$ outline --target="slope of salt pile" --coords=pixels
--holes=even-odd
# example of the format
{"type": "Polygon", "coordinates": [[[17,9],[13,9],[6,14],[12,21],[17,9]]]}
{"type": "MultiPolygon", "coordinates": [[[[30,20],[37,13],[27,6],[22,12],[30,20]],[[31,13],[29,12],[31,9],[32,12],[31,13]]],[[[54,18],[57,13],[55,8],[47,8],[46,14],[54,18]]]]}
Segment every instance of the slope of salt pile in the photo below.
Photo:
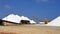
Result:
{"type": "Polygon", "coordinates": [[[29,20],[31,24],[32,23],[37,23],[33,20],[30,20],[28,17],[22,16],[21,15],[21,20],[29,20]]]}
{"type": "Polygon", "coordinates": [[[20,16],[12,14],[9,15],[1,20],[4,20],[9,21],[17,23],[20,23],[20,18],[21,20],[20,16]]]}
{"type": "Polygon", "coordinates": [[[47,24],[47,26],[60,26],[60,16],[58,17],[47,24]]]}
{"type": "Polygon", "coordinates": [[[37,23],[33,20],[30,20],[30,23],[37,23]]]}

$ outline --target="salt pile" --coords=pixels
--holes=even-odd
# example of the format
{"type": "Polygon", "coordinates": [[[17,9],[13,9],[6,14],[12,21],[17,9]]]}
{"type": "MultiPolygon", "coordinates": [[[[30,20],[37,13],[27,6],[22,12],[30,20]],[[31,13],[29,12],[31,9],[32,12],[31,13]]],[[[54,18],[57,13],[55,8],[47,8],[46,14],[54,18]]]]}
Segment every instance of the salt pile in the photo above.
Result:
{"type": "Polygon", "coordinates": [[[58,17],[47,24],[47,26],[60,26],[60,16],[58,17]]]}
{"type": "Polygon", "coordinates": [[[39,24],[45,24],[45,22],[39,22],[39,24]]]}
{"type": "Polygon", "coordinates": [[[9,21],[17,23],[20,23],[20,18],[21,20],[20,16],[12,14],[9,15],[1,20],[4,20],[9,21]]]}
{"type": "Polygon", "coordinates": [[[32,23],[37,23],[35,21],[28,18],[29,17],[22,16],[11,14],[6,17],[1,20],[4,20],[9,21],[17,23],[20,23],[21,20],[29,20],[31,24],[32,23]]]}

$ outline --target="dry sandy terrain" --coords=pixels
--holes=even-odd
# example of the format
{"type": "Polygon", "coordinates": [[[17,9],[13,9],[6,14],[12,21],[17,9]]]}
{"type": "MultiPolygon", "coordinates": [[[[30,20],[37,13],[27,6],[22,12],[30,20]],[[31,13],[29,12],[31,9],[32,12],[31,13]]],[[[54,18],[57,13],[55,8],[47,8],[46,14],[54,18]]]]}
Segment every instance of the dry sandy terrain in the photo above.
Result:
{"type": "Polygon", "coordinates": [[[8,33],[13,34],[60,34],[60,27],[52,27],[48,26],[50,27],[46,26],[42,26],[30,25],[21,25],[17,26],[0,26],[0,34],[10,34],[8,33]]]}

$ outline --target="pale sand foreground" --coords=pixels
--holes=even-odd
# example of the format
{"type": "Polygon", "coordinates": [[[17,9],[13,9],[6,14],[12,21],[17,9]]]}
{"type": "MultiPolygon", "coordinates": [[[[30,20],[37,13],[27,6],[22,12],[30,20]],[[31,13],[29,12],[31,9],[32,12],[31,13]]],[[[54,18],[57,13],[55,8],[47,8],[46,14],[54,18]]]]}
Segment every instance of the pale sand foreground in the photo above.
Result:
{"type": "MultiPolygon", "coordinates": [[[[18,26],[0,26],[0,32],[11,33],[22,34],[60,34],[60,27],[51,27],[45,26],[41,26],[29,25],[20,25],[18,26]]],[[[2,33],[0,33],[0,34],[1,34],[2,33]]]]}

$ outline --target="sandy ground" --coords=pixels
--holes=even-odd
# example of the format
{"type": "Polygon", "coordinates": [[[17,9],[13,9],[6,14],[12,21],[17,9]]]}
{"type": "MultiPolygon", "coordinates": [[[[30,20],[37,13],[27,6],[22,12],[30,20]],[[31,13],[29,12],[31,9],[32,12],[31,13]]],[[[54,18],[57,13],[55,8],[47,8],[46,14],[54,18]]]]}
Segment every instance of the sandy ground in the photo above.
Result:
{"type": "Polygon", "coordinates": [[[11,34],[60,34],[60,27],[54,27],[46,26],[42,26],[30,25],[20,25],[18,26],[0,26],[0,34],[5,34],[3,33],[8,34],[10,33],[11,34]]]}

